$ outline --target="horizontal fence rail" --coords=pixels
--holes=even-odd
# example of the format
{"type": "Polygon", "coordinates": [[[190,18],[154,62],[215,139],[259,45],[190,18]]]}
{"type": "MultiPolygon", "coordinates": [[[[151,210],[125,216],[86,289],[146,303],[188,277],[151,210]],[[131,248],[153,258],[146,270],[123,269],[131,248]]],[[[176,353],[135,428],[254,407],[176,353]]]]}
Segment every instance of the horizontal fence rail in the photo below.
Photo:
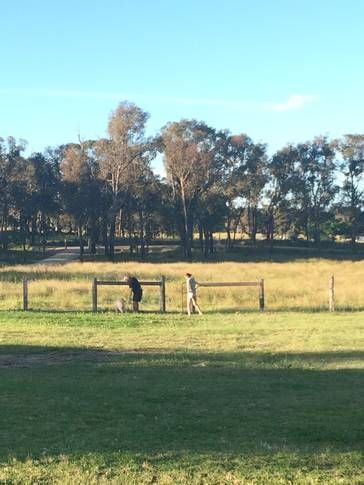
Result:
{"type": "Polygon", "coordinates": [[[222,283],[218,282],[216,283],[210,282],[208,283],[198,283],[198,287],[231,287],[256,286],[260,286],[261,282],[228,282],[222,283]]]}
{"type": "MultiPolygon", "coordinates": [[[[101,280],[94,278],[92,282],[92,310],[95,314],[97,312],[98,296],[98,286],[130,286],[127,282],[123,281],[101,280]]],[[[141,286],[156,286],[160,288],[160,294],[159,298],[160,310],[161,314],[166,312],[166,292],[165,277],[161,275],[161,279],[158,281],[139,281],[141,286]]]]}
{"type": "MultiPolygon", "coordinates": [[[[259,307],[260,311],[263,311],[265,307],[265,293],[264,280],[262,279],[258,281],[240,282],[202,282],[198,283],[198,288],[229,287],[259,287],[259,307]]],[[[123,281],[101,280],[94,278],[92,281],[91,295],[92,293],[92,311],[97,313],[98,286],[127,286],[129,283],[123,281]]],[[[140,281],[141,286],[152,286],[160,288],[159,296],[160,312],[165,313],[166,311],[166,281],[163,275],[160,280],[154,281],[140,281]]],[[[330,312],[334,312],[336,308],[335,279],[333,275],[329,277],[328,286],[328,309],[330,312]]],[[[22,280],[22,309],[27,312],[30,308],[30,304],[29,285],[32,280],[29,278],[24,277],[22,280]]],[[[185,283],[182,283],[181,290],[181,306],[182,314],[184,311],[184,299],[185,283]]]]}
{"type": "MultiPolygon", "coordinates": [[[[197,282],[197,288],[204,287],[210,288],[213,287],[259,287],[259,310],[264,311],[265,304],[264,289],[264,279],[260,279],[259,281],[239,282],[197,282]]],[[[184,314],[184,290],[186,283],[184,282],[181,286],[181,310],[184,314]]]]}
{"type": "MultiPolygon", "coordinates": [[[[123,281],[102,280],[101,280],[97,280],[97,285],[108,286],[128,286],[128,283],[123,281]]],[[[140,285],[143,286],[161,286],[161,281],[139,281],[140,285]]]]}

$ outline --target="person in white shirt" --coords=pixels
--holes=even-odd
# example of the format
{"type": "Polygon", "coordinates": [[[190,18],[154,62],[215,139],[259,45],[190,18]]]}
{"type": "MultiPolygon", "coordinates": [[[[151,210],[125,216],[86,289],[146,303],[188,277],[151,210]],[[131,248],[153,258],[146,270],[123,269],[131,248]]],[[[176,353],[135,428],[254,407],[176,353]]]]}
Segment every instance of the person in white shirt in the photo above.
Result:
{"type": "Polygon", "coordinates": [[[198,284],[197,284],[195,279],[192,274],[188,273],[186,273],[185,278],[186,278],[187,300],[187,311],[189,316],[191,316],[191,313],[195,311],[196,309],[201,316],[202,314],[201,310],[197,302],[197,288],[198,284]]]}

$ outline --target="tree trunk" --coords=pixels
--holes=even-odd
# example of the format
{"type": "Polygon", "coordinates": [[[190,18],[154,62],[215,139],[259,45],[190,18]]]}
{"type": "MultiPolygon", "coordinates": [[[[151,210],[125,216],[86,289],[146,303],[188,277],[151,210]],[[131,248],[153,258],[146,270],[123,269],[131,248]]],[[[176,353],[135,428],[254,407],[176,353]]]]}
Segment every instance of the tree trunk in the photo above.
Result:
{"type": "Polygon", "coordinates": [[[273,210],[269,210],[268,213],[267,229],[267,233],[266,236],[269,243],[269,250],[271,254],[273,252],[274,234],[274,229],[275,225],[274,216],[273,210]]]}
{"type": "Polygon", "coordinates": [[[198,225],[199,235],[199,240],[200,250],[202,254],[204,249],[203,232],[202,225],[200,224],[198,225]]]}
{"type": "Polygon", "coordinates": [[[44,213],[42,210],[40,217],[40,229],[42,237],[42,248],[43,254],[45,254],[46,248],[46,236],[47,236],[46,232],[47,227],[46,226],[46,218],[44,213]]]}
{"type": "Polygon", "coordinates": [[[24,214],[20,214],[20,235],[23,253],[23,259],[25,262],[26,243],[26,221],[23,215],[24,214]]]}
{"type": "Polygon", "coordinates": [[[80,261],[83,262],[84,256],[84,248],[83,239],[82,228],[82,224],[80,223],[79,222],[78,229],[79,244],[80,250],[80,261]]]}
{"type": "Polygon", "coordinates": [[[192,254],[191,249],[191,240],[189,232],[189,224],[187,206],[186,198],[185,194],[185,190],[183,181],[181,181],[181,196],[183,212],[184,222],[184,233],[185,235],[183,243],[184,243],[184,253],[185,257],[190,258],[191,258],[192,254]]]}
{"type": "Polygon", "coordinates": [[[107,219],[105,214],[102,220],[102,239],[104,246],[104,253],[107,258],[109,255],[109,246],[108,242],[107,225],[107,219]]]}
{"type": "Polygon", "coordinates": [[[204,230],[204,250],[204,256],[206,260],[208,258],[209,250],[209,232],[205,227],[204,230]]]}
{"type": "Polygon", "coordinates": [[[8,229],[7,211],[7,207],[5,207],[4,212],[2,223],[2,247],[4,251],[7,251],[8,249],[8,234],[7,227],[8,229]]]}
{"type": "Polygon", "coordinates": [[[248,209],[248,215],[249,231],[251,236],[251,240],[254,247],[256,244],[257,224],[257,208],[254,206],[249,206],[248,209]]]}
{"type": "Polygon", "coordinates": [[[118,225],[117,236],[120,237],[122,236],[122,225],[123,227],[122,218],[122,210],[120,209],[118,216],[118,225]]]}
{"type": "Polygon", "coordinates": [[[228,215],[226,222],[226,232],[227,236],[226,240],[226,244],[225,244],[227,249],[231,249],[232,244],[231,241],[231,219],[228,215]]]}
{"type": "Polygon", "coordinates": [[[359,214],[356,208],[352,202],[351,212],[352,214],[351,218],[350,231],[350,235],[351,245],[353,249],[354,251],[356,247],[357,229],[357,222],[359,218],[359,214]]]}
{"type": "Polygon", "coordinates": [[[1,246],[3,250],[4,248],[4,233],[5,235],[4,226],[4,217],[1,218],[0,236],[1,246]]]}
{"type": "Polygon", "coordinates": [[[96,254],[96,244],[98,236],[98,231],[96,222],[94,214],[90,216],[88,228],[89,240],[89,248],[90,254],[96,254]]]}
{"type": "MultiPolygon", "coordinates": [[[[243,211],[243,209],[240,209],[239,212],[238,217],[236,217],[234,221],[233,232],[233,243],[235,243],[236,237],[237,232],[239,224],[240,224],[243,211]]],[[[242,227],[241,229],[241,240],[242,238],[242,227]]]]}
{"type": "Polygon", "coordinates": [[[37,224],[36,222],[37,216],[36,214],[32,216],[31,223],[31,228],[30,241],[30,245],[33,246],[34,246],[35,242],[35,239],[37,231],[37,224]]]}
{"type": "Polygon", "coordinates": [[[144,222],[143,211],[141,210],[139,211],[140,231],[140,255],[142,259],[145,259],[145,246],[144,227],[144,222]]]}
{"type": "Polygon", "coordinates": [[[214,251],[214,244],[213,233],[211,230],[209,233],[209,253],[212,255],[214,251]]]}
{"type": "Polygon", "coordinates": [[[114,262],[115,252],[115,237],[116,221],[116,217],[117,216],[113,215],[109,226],[109,259],[114,262]]]}
{"type": "Polygon", "coordinates": [[[193,228],[194,230],[194,221],[190,214],[188,222],[189,234],[190,251],[191,253],[190,257],[192,256],[192,252],[194,237],[193,228]]]}
{"type": "Polygon", "coordinates": [[[129,243],[129,254],[132,255],[134,251],[133,233],[133,229],[131,219],[130,214],[128,215],[127,224],[127,235],[129,243]]]}
{"type": "Polygon", "coordinates": [[[321,237],[320,218],[320,209],[318,206],[314,211],[314,240],[317,247],[320,247],[321,237]]]}

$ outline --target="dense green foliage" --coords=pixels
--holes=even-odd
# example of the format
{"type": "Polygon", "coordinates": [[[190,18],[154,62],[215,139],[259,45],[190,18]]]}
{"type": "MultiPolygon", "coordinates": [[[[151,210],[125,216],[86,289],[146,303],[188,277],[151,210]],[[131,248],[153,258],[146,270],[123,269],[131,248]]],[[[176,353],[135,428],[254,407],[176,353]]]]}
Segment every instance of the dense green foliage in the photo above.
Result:
{"type": "Polygon", "coordinates": [[[184,257],[191,258],[194,234],[198,234],[201,253],[206,257],[214,252],[214,233],[226,233],[226,248],[230,249],[238,233],[245,234],[255,244],[259,234],[271,244],[278,238],[313,241],[319,248],[322,239],[347,238],[354,246],[359,236],[364,234],[363,203],[364,135],[347,135],[341,140],[331,140],[320,135],[309,142],[286,146],[269,157],[266,144],[255,142],[245,134],[234,135],[227,131],[219,131],[202,122],[187,120],[167,124],[156,138],[146,138],[145,131],[148,114],[132,103],[122,102],[110,116],[107,137],[101,140],[88,140],[64,145],[25,157],[26,142],[0,138],[0,245],[3,250],[9,249],[9,231],[15,231],[17,241],[25,248],[36,243],[45,246],[51,232],[78,239],[82,259],[84,243],[88,239],[91,253],[95,254],[97,244],[102,244],[107,258],[114,259],[116,238],[121,238],[129,244],[131,252],[136,251],[145,259],[150,242],[162,235],[179,237],[184,257]],[[163,156],[167,178],[163,181],[151,170],[151,163],[159,154],[163,156]]]}

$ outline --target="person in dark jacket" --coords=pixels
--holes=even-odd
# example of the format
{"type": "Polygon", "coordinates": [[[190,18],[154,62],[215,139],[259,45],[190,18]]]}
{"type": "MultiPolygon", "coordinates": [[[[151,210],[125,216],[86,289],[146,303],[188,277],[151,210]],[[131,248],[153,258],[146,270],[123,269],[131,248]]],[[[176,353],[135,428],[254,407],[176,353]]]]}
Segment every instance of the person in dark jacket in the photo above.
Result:
{"type": "Polygon", "coordinates": [[[133,304],[133,311],[135,312],[139,312],[139,303],[140,303],[142,299],[143,291],[141,286],[137,278],[133,276],[127,275],[125,275],[124,280],[128,285],[131,290],[131,296],[130,294],[133,304]]]}

